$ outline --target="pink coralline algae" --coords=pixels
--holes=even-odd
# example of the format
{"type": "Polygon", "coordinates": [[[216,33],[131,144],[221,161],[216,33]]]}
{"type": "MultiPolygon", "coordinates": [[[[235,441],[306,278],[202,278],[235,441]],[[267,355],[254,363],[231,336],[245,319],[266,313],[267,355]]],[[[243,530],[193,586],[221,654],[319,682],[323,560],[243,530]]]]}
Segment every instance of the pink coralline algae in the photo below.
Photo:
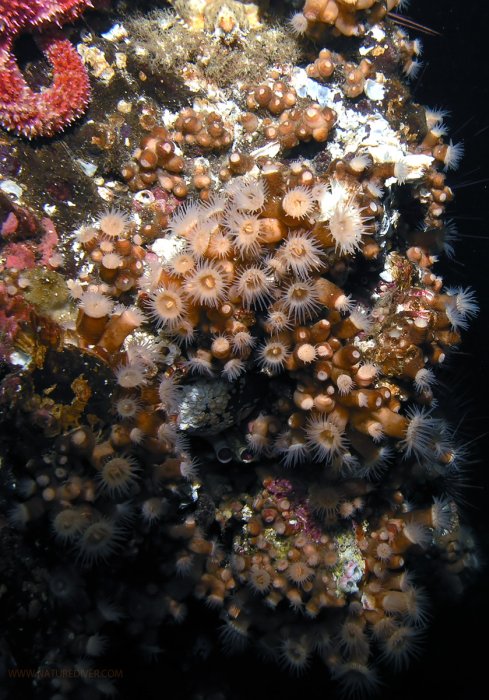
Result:
{"type": "Polygon", "coordinates": [[[23,323],[27,322],[31,314],[31,308],[19,294],[11,295],[6,285],[2,281],[0,284],[0,361],[5,362],[10,359],[13,348],[13,342],[19,331],[23,323]]]}
{"type": "Polygon", "coordinates": [[[0,275],[4,276],[0,284],[0,362],[8,361],[14,348],[14,343],[23,326],[31,320],[35,309],[30,301],[26,299],[20,288],[12,284],[11,274],[29,274],[36,270],[42,270],[45,278],[49,279],[49,270],[53,268],[57,246],[59,238],[52,219],[45,217],[38,222],[31,219],[29,223],[37,226],[32,236],[25,237],[29,230],[25,225],[28,212],[16,206],[0,225],[0,275]]]}
{"type": "Polygon", "coordinates": [[[35,255],[32,249],[27,244],[21,243],[11,243],[4,249],[3,254],[5,257],[7,270],[13,268],[20,270],[31,269],[35,267],[35,255]]]}
{"type": "MultiPolygon", "coordinates": [[[[33,239],[20,242],[15,242],[9,241],[7,245],[1,250],[2,255],[5,259],[5,265],[8,270],[14,268],[20,271],[34,268],[37,264],[49,266],[50,260],[54,254],[58,241],[58,236],[54,224],[49,218],[46,217],[41,220],[42,232],[42,236],[37,244],[33,239]]],[[[19,220],[15,213],[11,212],[0,226],[0,244],[2,243],[1,236],[7,241],[15,235],[18,229],[19,224],[19,220]]],[[[0,271],[2,271],[4,266],[0,263],[0,271]]]]}
{"type": "Polygon", "coordinates": [[[52,29],[53,24],[61,25],[75,19],[91,4],[90,0],[61,0],[57,2],[50,0],[0,0],[0,124],[6,129],[31,139],[37,137],[50,137],[62,130],[84,113],[90,98],[89,79],[82,61],[75,49],[68,40],[60,38],[52,29]],[[38,92],[34,91],[27,83],[18,66],[13,50],[13,45],[17,37],[22,33],[36,32],[50,30],[35,38],[51,66],[53,78],[51,86],[38,92]]]}
{"type": "Polygon", "coordinates": [[[38,251],[42,256],[40,261],[42,265],[49,265],[51,259],[54,254],[59,239],[53,222],[48,218],[43,218],[41,222],[44,232],[44,234],[38,246],[38,251]]]}

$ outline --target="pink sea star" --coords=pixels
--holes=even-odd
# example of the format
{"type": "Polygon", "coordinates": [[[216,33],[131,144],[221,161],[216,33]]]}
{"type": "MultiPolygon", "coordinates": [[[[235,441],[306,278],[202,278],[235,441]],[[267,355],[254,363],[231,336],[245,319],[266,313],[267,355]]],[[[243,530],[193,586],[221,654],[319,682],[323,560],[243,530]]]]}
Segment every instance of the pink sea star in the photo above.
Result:
{"type": "Polygon", "coordinates": [[[59,132],[84,113],[90,98],[90,87],[87,73],[79,55],[68,40],[60,38],[52,29],[53,25],[61,25],[77,18],[85,8],[93,6],[90,0],[0,0],[0,124],[6,129],[27,137],[51,136],[59,132]],[[36,92],[28,85],[17,64],[13,49],[14,41],[20,34],[38,32],[48,31],[36,37],[38,44],[52,67],[53,78],[50,87],[36,92]]]}

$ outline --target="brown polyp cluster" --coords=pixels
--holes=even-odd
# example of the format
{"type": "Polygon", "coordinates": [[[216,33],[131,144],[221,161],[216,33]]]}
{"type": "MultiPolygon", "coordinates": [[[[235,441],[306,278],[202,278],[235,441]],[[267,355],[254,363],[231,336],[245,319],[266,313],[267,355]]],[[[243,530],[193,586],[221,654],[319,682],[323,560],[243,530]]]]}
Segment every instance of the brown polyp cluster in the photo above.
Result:
{"type": "MultiPolygon", "coordinates": [[[[189,465],[191,461],[175,448],[175,431],[167,430],[164,438],[158,439],[156,453],[165,466],[154,470],[155,455],[149,438],[144,450],[137,450],[136,432],[142,424],[146,433],[150,432],[149,424],[168,425],[171,408],[164,411],[158,398],[145,397],[145,405],[131,392],[122,390],[114,400],[114,421],[109,434],[103,440],[87,425],[81,425],[58,436],[49,455],[31,459],[26,463],[20,485],[22,500],[10,513],[11,523],[18,528],[35,527],[47,519],[55,545],[71,551],[70,559],[47,573],[45,579],[50,589],[45,595],[64,609],[77,605],[81,612],[75,625],[67,622],[61,627],[61,633],[71,632],[58,655],[68,666],[81,656],[96,658],[104,654],[109,646],[108,626],[124,621],[123,627],[132,639],[137,639],[140,651],[151,642],[157,650],[158,630],[164,619],[181,621],[185,616],[185,605],[168,591],[163,593],[161,588],[146,584],[123,591],[117,589],[115,582],[110,594],[102,581],[88,597],[82,572],[127,550],[128,523],[138,516],[147,536],[151,529],[168,519],[175,521],[175,505],[169,495],[168,484],[183,479],[178,465],[189,465]],[[151,400],[157,413],[151,416],[151,400]]],[[[50,636],[59,634],[50,621],[45,623],[44,632],[50,636]]]]}
{"type": "MultiPolygon", "coordinates": [[[[234,521],[243,523],[242,533],[236,537],[233,544],[234,553],[230,565],[214,571],[209,566],[200,583],[209,585],[215,577],[224,578],[224,571],[228,571],[228,580],[234,580],[234,589],[239,584],[246,587],[250,600],[254,593],[262,594],[268,607],[275,610],[282,601],[298,610],[303,610],[308,617],[316,618],[322,608],[343,607],[346,603],[345,595],[339,594],[334,572],[339,560],[337,543],[321,531],[311,514],[308,504],[300,493],[293,493],[293,483],[286,479],[278,480],[268,476],[263,479],[263,489],[252,498],[242,499],[228,499],[219,506],[223,518],[219,524],[224,529],[234,521]]],[[[236,601],[231,598],[228,592],[232,587],[228,584],[226,588],[226,608],[230,618],[237,618],[236,601]]],[[[241,599],[241,607],[245,607],[245,598],[241,599]]]]}
{"type": "Polygon", "coordinates": [[[409,418],[398,415],[400,403],[397,395],[406,390],[406,382],[415,382],[429,403],[431,370],[425,366],[427,356],[434,366],[444,359],[448,347],[458,341],[458,334],[447,329],[453,321],[454,299],[446,295],[438,300],[441,283],[427,269],[433,262],[417,248],[407,250],[407,260],[392,258],[392,273],[400,289],[392,294],[387,285],[369,318],[364,308],[351,311],[351,303],[341,288],[323,275],[342,276],[345,255],[356,248],[370,259],[380,251],[368,231],[373,224],[360,219],[358,241],[340,240],[343,234],[355,236],[355,230],[348,231],[322,221],[320,200],[337,188],[340,202],[345,190],[354,216],[369,209],[374,220],[383,210],[367,186],[361,190],[353,174],[362,179],[364,170],[356,164],[335,163],[329,192],[309,168],[293,163],[289,170],[270,160],[262,165],[263,182],[238,178],[229,184],[227,199],[216,199],[205,206],[193,204],[174,216],[171,227],[184,246],[151,280],[146,303],[155,321],[176,337],[191,343],[188,364],[189,371],[209,376],[218,371],[230,380],[243,374],[255,341],[250,332],[257,321],[256,312],[266,301],[270,310],[262,322],[265,343],[260,347],[259,363],[272,374],[285,368],[296,386],[290,400],[280,400],[274,421],[251,421],[247,438],[255,454],[271,447],[279,432],[278,450],[288,462],[300,461],[314,449],[329,460],[341,452],[341,436],[345,433],[366,460],[381,451],[364,440],[368,438],[378,441],[385,435],[400,440],[409,428],[409,418]],[[372,324],[383,341],[375,353],[354,340],[368,336],[372,324]],[[389,386],[377,387],[379,370],[390,378],[389,386]],[[426,270],[421,277],[423,289],[416,284],[416,263],[426,270]],[[199,327],[200,346],[192,348],[192,336],[199,327]],[[314,440],[324,433],[325,440],[314,447],[314,440]],[[392,308],[403,308],[402,316],[392,314],[392,308]],[[274,291],[269,288],[271,274],[275,278],[274,291]],[[239,268],[234,261],[238,252],[242,260],[239,268]],[[322,305],[328,315],[317,313],[322,305]]]}
{"type": "Polygon", "coordinates": [[[342,88],[344,95],[350,98],[355,98],[363,93],[366,79],[372,75],[372,61],[364,57],[357,65],[351,62],[345,62],[341,55],[332,52],[328,49],[321,49],[317,58],[313,63],[309,64],[306,68],[308,76],[325,83],[333,74],[336,69],[340,67],[344,77],[344,81],[342,88]]]}
{"type": "Polygon", "coordinates": [[[297,99],[296,90],[281,80],[275,80],[270,85],[266,84],[259,85],[250,89],[247,96],[246,103],[248,109],[252,110],[256,110],[260,108],[266,109],[271,113],[278,116],[288,109],[295,106],[297,99]]]}
{"type": "MultiPolygon", "coordinates": [[[[385,3],[378,0],[306,0],[302,12],[307,24],[302,31],[314,34],[324,24],[333,27],[336,33],[346,36],[357,36],[364,34],[366,23],[374,24],[384,18],[386,14],[396,8],[399,4],[399,0],[389,0],[385,3]]],[[[301,24],[296,19],[297,27],[298,32],[301,24]]]]}
{"type": "Polygon", "coordinates": [[[254,159],[244,152],[235,151],[230,154],[226,164],[224,166],[219,172],[219,176],[222,182],[227,182],[234,176],[244,175],[252,169],[255,164],[254,159]]]}
{"type": "Polygon", "coordinates": [[[139,148],[133,153],[134,161],[126,165],[122,170],[122,175],[131,190],[136,192],[144,190],[157,183],[166,191],[172,193],[178,197],[186,197],[188,189],[180,174],[184,170],[185,162],[181,155],[175,153],[175,144],[164,126],[155,126],[148,135],[142,138],[139,148]]]}
{"type": "Polygon", "coordinates": [[[354,63],[348,62],[344,64],[345,81],[343,85],[343,91],[346,97],[353,98],[357,97],[364,92],[365,79],[371,75],[372,63],[369,59],[362,59],[357,67],[354,63]]]}
{"type": "MultiPolygon", "coordinates": [[[[227,650],[236,651],[250,641],[252,628],[264,630],[259,644],[286,668],[296,673],[305,670],[317,651],[335,678],[348,677],[353,670],[365,677],[360,686],[367,690],[375,687],[377,680],[367,662],[375,649],[397,669],[403,669],[419,640],[428,615],[426,593],[415,584],[404,566],[412,551],[418,551],[424,534],[455,522],[456,514],[447,503],[435,500],[432,506],[405,512],[403,495],[395,489],[396,474],[392,473],[390,481],[392,508],[387,510],[372,530],[356,523],[349,530],[327,534],[320,522],[348,521],[355,523],[358,512],[364,509],[368,488],[358,478],[338,483],[327,482],[311,485],[307,494],[303,482],[291,476],[270,473],[261,476],[261,486],[254,495],[225,497],[219,505],[216,518],[223,532],[238,531],[233,540],[233,555],[228,559],[214,542],[206,541],[193,519],[189,519],[180,527],[168,528],[168,535],[180,543],[181,549],[177,556],[176,571],[185,571],[196,580],[195,595],[213,608],[224,610],[222,640],[227,650]]],[[[440,578],[456,586],[456,575],[468,562],[462,539],[447,544],[440,578]]]]}
{"type": "Polygon", "coordinates": [[[332,76],[339,63],[340,56],[338,54],[334,53],[328,49],[321,49],[315,61],[306,67],[307,75],[310,77],[323,82],[332,76]]]}
{"type": "MultiPolygon", "coordinates": [[[[423,291],[418,288],[408,288],[391,296],[387,294],[379,302],[375,310],[376,328],[381,343],[372,359],[384,372],[387,368],[391,374],[394,366],[401,377],[416,380],[417,374],[423,370],[427,353],[433,366],[443,362],[447,353],[447,348],[460,342],[460,335],[453,325],[451,300],[440,293],[442,284],[441,279],[427,270],[423,276],[423,291]],[[395,304],[400,301],[403,309],[402,315],[397,317],[395,324],[391,325],[392,319],[390,304],[395,304]],[[399,328],[405,329],[400,340],[399,336],[399,328]]],[[[393,275],[399,280],[404,275],[412,275],[413,269],[408,263],[392,256],[393,275]]],[[[410,248],[407,253],[409,259],[418,264],[423,254],[419,248],[410,248]]],[[[429,390],[427,398],[431,400],[431,394],[429,390]]]]}
{"type": "MultiPolygon", "coordinates": [[[[125,166],[121,173],[132,191],[139,192],[157,184],[166,192],[180,199],[187,196],[189,188],[183,176],[185,169],[189,164],[182,155],[182,149],[197,149],[203,153],[211,151],[227,151],[232,143],[232,133],[219,115],[213,112],[200,115],[193,109],[188,108],[180,112],[170,132],[163,126],[153,126],[149,134],[141,139],[140,145],[133,154],[133,161],[125,166]]],[[[192,181],[193,188],[201,192],[202,199],[206,199],[211,182],[206,167],[196,161],[192,181]]]]}
{"type": "Polygon", "coordinates": [[[125,292],[135,287],[144,270],[143,261],[146,253],[141,244],[144,240],[137,234],[130,238],[126,229],[128,222],[120,212],[108,210],[95,225],[82,227],[77,233],[77,238],[82,248],[89,257],[97,270],[101,282],[107,285],[106,291],[116,297],[125,292]]]}
{"type": "Polygon", "coordinates": [[[180,112],[174,124],[175,135],[173,135],[176,143],[180,143],[184,142],[188,145],[194,145],[205,151],[217,151],[226,150],[233,143],[233,135],[232,130],[229,125],[225,124],[221,116],[215,112],[199,114],[193,109],[187,108],[180,112]]]}
{"type": "MultiPolygon", "coordinates": [[[[320,107],[313,103],[305,104],[295,107],[297,100],[296,90],[281,80],[277,80],[269,85],[264,84],[249,88],[246,100],[246,105],[248,109],[256,111],[264,109],[280,118],[274,122],[267,118],[263,118],[261,126],[266,139],[271,141],[278,140],[284,149],[290,149],[302,142],[308,142],[312,140],[319,142],[326,141],[335,121],[334,111],[328,107],[320,107]]],[[[248,116],[247,121],[254,124],[248,116]]]]}
{"type": "Polygon", "coordinates": [[[399,44],[399,50],[402,69],[406,76],[411,79],[416,78],[422,65],[421,61],[419,59],[422,52],[422,45],[419,39],[411,40],[407,36],[402,38],[399,44]]]}
{"type": "MultiPolygon", "coordinates": [[[[435,225],[443,219],[447,206],[453,199],[453,191],[446,183],[446,173],[430,168],[426,174],[426,183],[424,188],[418,188],[415,193],[415,197],[421,202],[426,210],[426,225],[435,225]]],[[[444,165],[446,171],[450,167],[456,167],[464,150],[460,148],[460,144],[454,146],[452,142],[446,144],[434,126],[424,138],[419,147],[420,152],[430,154],[440,165],[444,165]]]]}
{"type": "Polygon", "coordinates": [[[285,149],[292,148],[302,142],[308,142],[312,140],[319,142],[323,142],[327,140],[330,131],[334,124],[335,118],[334,111],[328,107],[319,108],[315,103],[303,108],[297,108],[283,112],[280,116],[278,124],[267,125],[264,130],[265,136],[270,140],[277,139],[285,149]]]}
{"type": "Polygon", "coordinates": [[[241,31],[245,31],[251,27],[260,26],[259,17],[259,7],[255,4],[243,4],[235,0],[199,0],[187,7],[181,3],[171,1],[178,7],[183,19],[191,26],[194,31],[201,31],[205,28],[208,33],[217,37],[226,43],[231,43],[239,37],[241,31]]]}

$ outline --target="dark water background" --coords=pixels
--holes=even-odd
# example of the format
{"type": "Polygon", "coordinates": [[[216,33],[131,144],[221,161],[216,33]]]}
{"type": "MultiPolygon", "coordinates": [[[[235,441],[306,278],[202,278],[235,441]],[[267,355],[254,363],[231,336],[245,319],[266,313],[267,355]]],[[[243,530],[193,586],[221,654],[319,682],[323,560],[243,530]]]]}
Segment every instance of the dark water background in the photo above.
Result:
{"type": "MultiPolygon", "coordinates": [[[[467,354],[454,357],[454,385],[459,386],[460,378],[468,399],[466,424],[468,439],[475,439],[474,454],[479,462],[470,466],[465,494],[468,504],[463,510],[476,530],[480,545],[483,568],[473,586],[468,589],[458,605],[437,611],[437,618],[431,626],[422,662],[413,666],[400,680],[397,692],[385,692],[384,698],[470,698],[474,700],[487,697],[489,610],[489,355],[489,181],[466,186],[471,181],[489,179],[489,61],[487,37],[489,5],[481,0],[470,2],[413,0],[408,11],[411,17],[441,32],[441,37],[424,39],[426,68],[415,93],[421,103],[446,107],[451,110],[450,131],[455,141],[463,138],[466,154],[460,168],[449,180],[456,196],[451,212],[462,236],[456,247],[456,264],[442,265],[442,271],[448,284],[472,285],[477,291],[481,312],[468,333],[461,348],[467,354]]],[[[458,392],[456,388],[448,397],[448,403],[454,405],[458,392]]]]}

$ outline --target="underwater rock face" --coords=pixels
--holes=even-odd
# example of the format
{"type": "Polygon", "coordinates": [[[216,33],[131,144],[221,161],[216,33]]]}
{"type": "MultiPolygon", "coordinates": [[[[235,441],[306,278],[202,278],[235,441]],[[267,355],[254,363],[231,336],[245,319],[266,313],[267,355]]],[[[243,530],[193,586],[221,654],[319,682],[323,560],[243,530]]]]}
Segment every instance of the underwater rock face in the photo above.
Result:
{"type": "Polygon", "coordinates": [[[254,649],[293,674],[306,673],[316,658],[347,698],[376,692],[383,672],[403,671],[420,652],[436,589],[459,596],[479,564],[474,538],[460,513],[453,493],[468,453],[436,398],[447,358],[479,309],[472,288],[446,287],[435,269],[439,256],[454,256],[454,230],[445,210],[454,197],[446,176],[461,161],[462,146],[446,138],[445,113],[415,104],[407,80],[418,72],[421,47],[396,21],[396,0],[309,0],[289,18],[267,3],[205,0],[173,0],[171,8],[122,17],[102,14],[75,49],[92,78],[94,102],[84,121],[65,137],[64,176],[44,184],[44,173],[29,174],[29,152],[36,166],[60,153],[56,144],[12,154],[3,179],[0,275],[2,463],[3,497],[8,526],[1,548],[6,559],[21,551],[23,589],[16,591],[16,570],[6,569],[7,629],[27,626],[30,640],[6,633],[5,649],[43,671],[30,689],[34,697],[101,698],[117,692],[116,677],[87,673],[88,666],[107,670],[120,651],[147,664],[172,655],[171,638],[186,632],[190,659],[207,659],[218,639],[224,653],[254,649]],[[205,639],[194,641],[191,616],[210,615],[205,639]],[[77,676],[60,678],[45,669],[76,669],[77,676]]]}

